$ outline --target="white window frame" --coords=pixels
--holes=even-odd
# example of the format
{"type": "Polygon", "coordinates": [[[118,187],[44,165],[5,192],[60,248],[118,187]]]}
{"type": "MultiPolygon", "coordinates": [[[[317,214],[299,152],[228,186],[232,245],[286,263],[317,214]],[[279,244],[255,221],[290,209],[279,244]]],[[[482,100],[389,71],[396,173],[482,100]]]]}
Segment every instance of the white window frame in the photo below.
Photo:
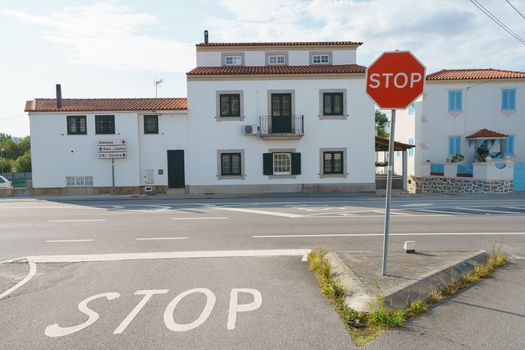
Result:
{"type": "Polygon", "coordinates": [[[286,55],[282,54],[269,54],[268,57],[268,65],[286,65],[286,55]],[[272,62],[272,59],[274,59],[274,62],[272,62]]]}
{"type": "Polygon", "coordinates": [[[273,162],[273,175],[291,175],[292,169],[292,153],[288,152],[275,152],[272,154],[273,162]],[[279,158],[283,156],[284,156],[283,159],[286,163],[285,156],[287,159],[288,171],[279,171],[275,169],[280,169],[282,164],[278,164],[279,162],[279,158]]]}
{"type": "Polygon", "coordinates": [[[67,176],[65,177],[66,181],[66,187],[93,187],[93,176],[67,176]]]}
{"type": "Polygon", "coordinates": [[[330,64],[330,55],[327,53],[324,53],[320,54],[312,54],[312,64],[330,64]],[[316,57],[320,58],[319,59],[319,62],[316,62],[316,57]],[[326,60],[322,59],[325,58],[326,58],[326,60]]]}
{"type": "Polygon", "coordinates": [[[224,58],[224,65],[229,66],[241,66],[242,64],[242,55],[225,55],[224,58]],[[228,63],[228,59],[232,59],[232,62],[228,63]]]}

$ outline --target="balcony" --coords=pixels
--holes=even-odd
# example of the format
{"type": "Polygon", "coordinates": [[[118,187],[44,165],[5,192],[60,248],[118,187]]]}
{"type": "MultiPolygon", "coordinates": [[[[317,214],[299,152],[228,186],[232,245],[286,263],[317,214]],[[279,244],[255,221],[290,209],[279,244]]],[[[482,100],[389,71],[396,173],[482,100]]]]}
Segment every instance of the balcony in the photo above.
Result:
{"type": "Polygon", "coordinates": [[[284,116],[275,116],[261,115],[259,122],[259,130],[260,134],[263,139],[301,139],[304,135],[304,115],[284,116]]]}

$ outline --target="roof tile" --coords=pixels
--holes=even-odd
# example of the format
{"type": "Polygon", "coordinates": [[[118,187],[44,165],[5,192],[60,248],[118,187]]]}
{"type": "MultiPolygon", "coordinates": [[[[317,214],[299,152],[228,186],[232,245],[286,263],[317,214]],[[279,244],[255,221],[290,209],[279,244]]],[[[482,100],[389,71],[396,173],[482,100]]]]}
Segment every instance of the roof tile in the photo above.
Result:
{"type": "Polygon", "coordinates": [[[504,138],[508,136],[508,135],[500,133],[484,128],[475,133],[472,134],[466,137],[467,139],[486,138],[504,138]]]}
{"type": "Polygon", "coordinates": [[[198,67],[187,73],[188,76],[217,75],[265,75],[294,74],[345,74],[366,73],[366,67],[355,64],[346,64],[344,65],[319,65],[297,66],[225,66],[203,67],[198,67]]]}
{"type": "Polygon", "coordinates": [[[525,72],[517,71],[502,70],[489,68],[487,69],[469,69],[447,70],[443,70],[427,75],[427,80],[430,81],[457,80],[464,80],[487,79],[525,79],[525,72]]]}
{"type": "Polygon", "coordinates": [[[336,46],[359,46],[363,44],[363,42],[345,41],[321,41],[319,42],[236,42],[222,43],[218,42],[208,43],[200,43],[195,46],[199,47],[246,47],[277,46],[336,46]]]}
{"type": "Polygon", "coordinates": [[[62,108],[56,108],[56,99],[38,99],[26,101],[25,112],[71,112],[76,111],[80,112],[99,111],[145,111],[168,110],[187,110],[187,98],[114,98],[92,99],[62,99],[62,108]]]}

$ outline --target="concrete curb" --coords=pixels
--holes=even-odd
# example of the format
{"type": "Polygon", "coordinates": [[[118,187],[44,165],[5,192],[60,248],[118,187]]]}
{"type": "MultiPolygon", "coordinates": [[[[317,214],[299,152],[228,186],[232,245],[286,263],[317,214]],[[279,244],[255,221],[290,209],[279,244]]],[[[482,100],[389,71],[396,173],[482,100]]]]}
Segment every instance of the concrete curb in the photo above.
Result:
{"type": "MultiPolygon", "coordinates": [[[[480,250],[440,268],[431,271],[421,276],[418,280],[410,281],[393,289],[387,291],[382,295],[386,303],[394,309],[404,309],[410,301],[428,297],[432,292],[445,286],[451,283],[454,277],[470,272],[475,265],[485,262],[489,256],[485,250],[480,250]]],[[[357,311],[364,312],[368,312],[372,310],[377,302],[377,295],[368,289],[342,260],[335,252],[329,252],[326,257],[331,267],[333,276],[336,281],[342,284],[346,291],[345,302],[347,306],[357,311]]]]}

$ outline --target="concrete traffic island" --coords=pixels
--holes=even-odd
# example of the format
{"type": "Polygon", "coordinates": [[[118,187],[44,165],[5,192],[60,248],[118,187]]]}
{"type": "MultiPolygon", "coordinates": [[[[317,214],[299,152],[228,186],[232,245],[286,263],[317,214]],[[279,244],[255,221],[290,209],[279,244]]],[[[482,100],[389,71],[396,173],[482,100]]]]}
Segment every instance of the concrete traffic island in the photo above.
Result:
{"type": "Polygon", "coordinates": [[[478,251],[426,251],[409,254],[402,252],[391,252],[388,257],[389,271],[387,276],[381,276],[381,261],[382,253],[374,251],[360,252],[339,251],[327,254],[327,258],[331,265],[334,272],[348,293],[345,297],[345,304],[357,311],[368,312],[376,306],[378,296],[382,297],[388,306],[394,309],[404,309],[411,301],[427,299],[431,293],[446,287],[457,277],[471,271],[475,265],[484,263],[489,257],[486,251],[480,250],[478,251]]]}
{"type": "Polygon", "coordinates": [[[369,251],[352,252],[348,251],[330,252],[324,248],[316,248],[309,253],[308,258],[309,268],[315,275],[319,283],[321,292],[335,308],[356,345],[363,345],[371,341],[385,330],[403,327],[407,321],[427,311],[430,307],[455,294],[472,284],[491,276],[494,269],[504,266],[508,258],[495,248],[490,254],[482,250],[474,251],[437,251],[415,252],[411,254],[396,252],[389,253],[389,272],[387,276],[381,276],[381,252],[369,251]]]}

